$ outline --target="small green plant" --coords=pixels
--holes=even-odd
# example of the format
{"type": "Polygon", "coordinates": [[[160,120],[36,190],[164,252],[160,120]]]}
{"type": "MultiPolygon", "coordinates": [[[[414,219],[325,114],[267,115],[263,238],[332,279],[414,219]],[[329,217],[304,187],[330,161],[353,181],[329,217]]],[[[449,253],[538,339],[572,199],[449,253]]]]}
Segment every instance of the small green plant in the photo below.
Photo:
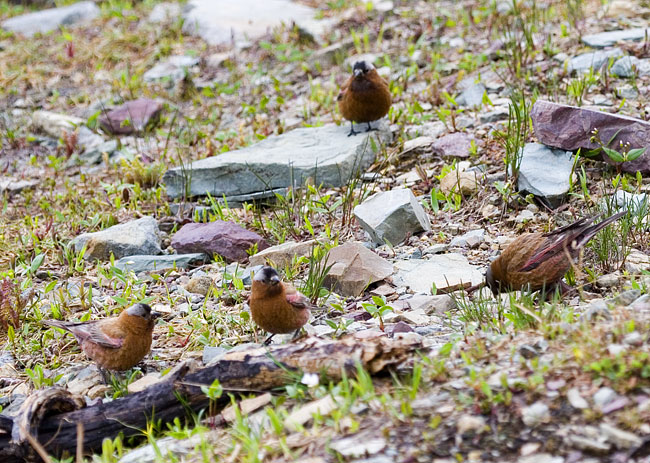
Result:
{"type": "Polygon", "coordinates": [[[614,162],[618,173],[620,174],[622,163],[633,161],[637,159],[646,152],[646,148],[631,148],[630,142],[619,141],[619,149],[617,150],[609,147],[620,132],[621,128],[605,143],[601,140],[599,130],[598,128],[594,128],[591,133],[592,135],[590,139],[591,143],[596,143],[599,147],[586,153],[587,156],[593,156],[600,153],[602,151],[614,162]]]}
{"type": "Polygon", "coordinates": [[[377,318],[379,322],[379,326],[382,331],[384,330],[384,323],[383,318],[386,314],[386,313],[394,311],[393,307],[387,304],[385,296],[372,296],[372,303],[362,303],[362,307],[374,318],[377,318]]]}
{"type": "Polygon", "coordinates": [[[43,368],[40,364],[36,364],[33,369],[29,368],[25,368],[25,373],[29,378],[33,384],[34,388],[38,389],[49,386],[53,386],[63,375],[62,373],[57,375],[47,376],[43,368]]]}

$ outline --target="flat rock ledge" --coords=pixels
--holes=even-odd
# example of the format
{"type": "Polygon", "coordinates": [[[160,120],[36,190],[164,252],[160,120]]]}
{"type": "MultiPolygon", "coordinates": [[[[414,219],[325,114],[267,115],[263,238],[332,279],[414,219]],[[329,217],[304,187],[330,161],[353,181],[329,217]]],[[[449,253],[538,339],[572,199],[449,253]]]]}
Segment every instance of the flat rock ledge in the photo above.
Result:
{"type": "Polygon", "coordinates": [[[383,120],[376,124],[379,130],[348,137],[349,128],[345,125],[339,126],[332,124],[320,127],[296,129],[285,134],[268,138],[251,146],[194,162],[188,165],[171,169],[166,172],[163,179],[170,197],[211,195],[215,197],[237,197],[241,202],[250,197],[273,197],[273,191],[302,184],[309,178],[317,185],[336,187],[345,185],[358,171],[364,171],[374,162],[376,153],[382,143],[389,143],[392,137],[387,121],[383,120]]]}

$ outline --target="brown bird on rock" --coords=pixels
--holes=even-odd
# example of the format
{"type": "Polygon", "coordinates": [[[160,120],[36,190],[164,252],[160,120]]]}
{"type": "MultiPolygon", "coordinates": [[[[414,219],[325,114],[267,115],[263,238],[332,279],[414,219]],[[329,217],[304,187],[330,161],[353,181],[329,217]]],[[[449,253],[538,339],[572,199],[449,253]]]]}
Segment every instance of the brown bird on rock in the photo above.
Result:
{"type": "Polygon", "coordinates": [[[496,296],[499,292],[520,290],[528,287],[534,291],[544,288],[551,291],[558,287],[563,295],[570,287],[561,280],[571,266],[572,260],[576,258],[580,249],[602,229],[625,214],[624,210],[596,224],[592,224],[600,215],[587,217],[548,233],[528,233],[520,236],[511,243],[501,254],[498,258],[491,263],[486,273],[486,284],[496,296]]]}
{"type": "Polygon", "coordinates": [[[353,74],[343,85],[337,99],[342,116],[351,122],[351,128],[348,136],[355,135],[359,133],[354,130],[354,122],[368,124],[367,132],[372,130],[370,123],[383,117],[387,114],[391,105],[391,94],[387,83],[377,72],[373,65],[365,61],[359,61],[353,65],[353,74]]]}
{"type": "Polygon", "coordinates": [[[294,287],[287,283],[283,283],[277,271],[269,266],[265,266],[254,275],[249,303],[253,320],[262,328],[272,334],[265,340],[264,344],[269,344],[274,334],[287,333],[294,331],[297,336],[302,326],[306,324],[310,316],[310,308],[314,307],[306,296],[297,291],[294,287]]]}
{"type": "Polygon", "coordinates": [[[126,370],[134,366],[143,359],[150,350],[152,339],[152,334],[155,320],[160,314],[152,311],[147,304],[138,303],[121,312],[119,316],[105,319],[83,322],[66,322],[54,320],[44,321],[45,324],[72,332],[84,353],[100,367],[109,370],[126,370]]]}

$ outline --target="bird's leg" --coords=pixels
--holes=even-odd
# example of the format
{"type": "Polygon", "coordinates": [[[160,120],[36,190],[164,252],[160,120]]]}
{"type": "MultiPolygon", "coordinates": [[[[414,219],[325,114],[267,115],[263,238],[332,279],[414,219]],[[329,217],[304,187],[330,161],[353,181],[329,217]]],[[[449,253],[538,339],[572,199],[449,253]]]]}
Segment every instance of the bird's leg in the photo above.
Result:
{"type": "Polygon", "coordinates": [[[358,134],[360,132],[355,131],[354,128],[352,120],[351,122],[351,126],[349,134],[348,132],[348,137],[351,136],[358,134]]]}
{"type": "Polygon", "coordinates": [[[291,339],[291,341],[293,341],[299,338],[302,328],[298,328],[294,333],[291,339]]]}
{"type": "Polygon", "coordinates": [[[101,375],[104,383],[106,385],[111,385],[111,376],[109,372],[105,369],[99,366],[97,366],[97,368],[101,375]]]}
{"type": "Polygon", "coordinates": [[[370,123],[371,122],[367,122],[368,128],[367,126],[366,132],[374,131],[378,131],[380,129],[376,128],[373,128],[370,123]]]}
{"type": "Polygon", "coordinates": [[[263,345],[269,345],[271,341],[272,337],[273,339],[274,334],[271,334],[263,343],[263,345]]]}

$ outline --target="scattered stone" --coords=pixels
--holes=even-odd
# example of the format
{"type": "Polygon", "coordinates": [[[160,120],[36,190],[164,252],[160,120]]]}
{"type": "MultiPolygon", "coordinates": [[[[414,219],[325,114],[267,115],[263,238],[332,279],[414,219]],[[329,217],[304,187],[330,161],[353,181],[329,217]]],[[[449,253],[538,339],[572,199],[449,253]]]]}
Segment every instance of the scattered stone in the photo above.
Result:
{"type": "Polygon", "coordinates": [[[203,275],[204,276],[195,276],[191,278],[189,282],[185,286],[185,290],[191,293],[195,294],[199,294],[203,296],[206,296],[213,285],[213,282],[211,277],[203,275]]]}
{"type": "Polygon", "coordinates": [[[560,456],[554,456],[548,453],[535,453],[535,454],[523,456],[517,460],[517,463],[564,463],[565,459],[560,456]]]}
{"type": "Polygon", "coordinates": [[[629,84],[624,84],[624,85],[617,87],[615,90],[616,95],[620,98],[625,98],[623,99],[632,100],[638,98],[639,94],[638,90],[629,84]]]}
{"type": "Polygon", "coordinates": [[[518,351],[519,351],[520,355],[527,359],[531,359],[539,356],[540,352],[534,347],[528,344],[524,344],[519,347],[518,351]]]}
{"type": "Polygon", "coordinates": [[[463,158],[467,158],[471,155],[472,141],[476,147],[480,142],[471,134],[464,132],[455,132],[443,136],[437,139],[432,146],[434,154],[444,157],[463,158]]]}
{"type": "Polygon", "coordinates": [[[288,241],[279,245],[273,246],[263,250],[250,257],[250,265],[264,265],[268,262],[273,266],[277,268],[283,268],[291,263],[295,257],[306,257],[310,255],[313,248],[317,243],[314,239],[302,242],[288,241]]]}
{"type": "Polygon", "coordinates": [[[535,214],[531,211],[527,209],[523,209],[515,218],[515,222],[520,223],[526,223],[530,221],[534,221],[535,217],[535,214]]]}
{"type": "Polygon", "coordinates": [[[509,108],[501,106],[500,107],[496,107],[491,111],[483,112],[479,115],[479,119],[482,124],[493,123],[500,121],[504,121],[508,119],[509,115],[509,108]]]}
{"type": "Polygon", "coordinates": [[[413,332],[414,330],[411,325],[403,321],[398,321],[397,323],[388,325],[385,327],[384,332],[389,336],[393,338],[395,334],[402,333],[413,332]]]}
{"type": "Polygon", "coordinates": [[[611,320],[613,319],[611,312],[607,304],[604,300],[600,299],[601,300],[595,300],[590,302],[588,307],[586,311],[580,316],[580,321],[585,320],[590,322],[594,322],[598,320],[598,319],[611,320]]]}
{"type": "Polygon", "coordinates": [[[331,288],[338,293],[344,296],[359,296],[369,284],[385,279],[392,274],[394,270],[392,264],[357,242],[348,242],[330,250],[325,261],[327,266],[331,265],[330,270],[324,281],[324,285],[331,288]]]}
{"type": "Polygon", "coordinates": [[[297,186],[311,178],[314,184],[335,187],[345,185],[357,170],[363,171],[374,162],[376,151],[383,141],[389,141],[392,136],[386,121],[380,121],[378,131],[361,133],[355,136],[348,137],[348,127],[330,124],[323,127],[299,128],[278,136],[270,136],[257,144],[194,162],[187,166],[174,168],[167,171],[163,177],[169,197],[176,198],[184,195],[186,182],[192,181],[187,191],[191,197],[210,194],[214,197],[230,197],[240,195],[243,202],[253,193],[264,193],[268,196],[274,196],[273,190],[283,191],[291,185],[291,178],[297,186]]]}
{"type": "Polygon", "coordinates": [[[206,346],[203,351],[202,359],[204,366],[217,361],[228,352],[228,350],[222,347],[218,346],[206,346]]]}
{"type": "Polygon", "coordinates": [[[457,434],[461,436],[467,433],[479,433],[485,429],[486,425],[485,417],[479,416],[466,414],[462,414],[458,419],[456,423],[457,434]]]}
{"type": "Polygon", "coordinates": [[[640,59],[633,56],[625,56],[616,61],[609,71],[616,76],[625,78],[635,76],[633,75],[644,76],[650,74],[650,59],[640,59]]]}
{"type": "Polygon", "coordinates": [[[577,388],[570,388],[567,393],[567,398],[571,406],[576,409],[587,409],[589,406],[588,402],[583,398],[577,388]]]}
{"type": "Polygon", "coordinates": [[[639,41],[644,39],[650,32],[650,30],[646,28],[635,28],[637,29],[632,29],[612,31],[582,36],[581,41],[592,48],[604,48],[615,44],[621,41],[639,41]]]}
{"type": "Polygon", "coordinates": [[[35,187],[40,184],[40,180],[22,180],[4,176],[4,178],[0,178],[0,193],[5,193],[5,192],[13,194],[18,193],[26,189],[29,189],[35,187]]]}
{"type": "Polygon", "coordinates": [[[99,164],[102,160],[105,153],[111,159],[115,156],[113,156],[118,150],[118,140],[109,140],[97,146],[92,146],[86,149],[79,157],[79,159],[88,164],[99,164]]]}
{"type": "Polygon", "coordinates": [[[586,437],[574,434],[568,434],[565,438],[566,444],[572,447],[589,452],[597,454],[605,454],[609,452],[611,448],[611,445],[598,439],[586,437]]]}
{"type": "Polygon", "coordinates": [[[596,285],[603,288],[607,288],[614,287],[618,285],[621,277],[621,274],[617,271],[612,273],[599,276],[596,280],[596,285]]]}
{"type": "Polygon", "coordinates": [[[570,188],[574,157],[570,152],[552,149],[538,143],[527,143],[522,151],[518,182],[518,188],[520,192],[527,192],[546,199],[549,203],[555,207],[559,206],[563,201],[570,188]]]}
{"type": "Polygon", "coordinates": [[[149,444],[126,453],[117,463],[154,463],[161,460],[161,456],[172,461],[179,461],[184,460],[184,456],[194,451],[197,446],[206,438],[205,434],[202,433],[181,439],[177,439],[172,437],[166,437],[156,440],[155,445],[149,444]]]}
{"type": "Polygon", "coordinates": [[[393,278],[394,284],[398,286],[407,286],[413,291],[430,294],[434,286],[438,292],[448,292],[478,284],[483,281],[483,273],[476,267],[469,264],[466,257],[460,254],[451,253],[442,255],[435,255],[428,259],[413,259],[395,262],[395,267],[398,271],[393,278]]]}
{"type": "Polygon", "coordinates": [[[605,415],[624,408],[630,404],[630,400],[626,397],[619,397],[606,405],[602,407],[601,411],[605,415]]]}
{"type": "Polygon", "coordinates": [[[476,229],[468,232],[460,236],[454,237],[450,243],[450,246],[477,248],[481,243],[485,241],[485,229],[476,229]]]}
{"type": "Polygon", "coordinates": [[[437,313],[442,314],[454,309],[457,307],[456,303],[452,297],[446,294],[433,296],[417,294],[412,297],[405,300],[409,305],[412,310],[420,310],[427,314],[437,313]]]}
{"type": "Polygon", "coordinates": [[[631,305],[630,303],[630,308],[636,311],[646,311],[650,310],[650,294],[646,294],[635,300],[631,305]]]}
{"type": "Polygon", "coordinates": [[[51,31],[56,30],[63,26],[67,28],[88,21],[92,20],[99,16],[101,10],[91,1],[82,1],[69,6],[42,10],[13,17],[2,22],[0,26],[4,29],[27,37],[31,37],[38,33],[44,34],[51,31]]]}
{"type": "Polygon", "coordinates": [[[85,120],[77,117],[46,111],[39,110],[34,112],[32,115],[32,122],[34,126],[53,138],[57,139],[61,138],[64,132],[71,133],[75,131],[77,127],[85,123],[85,120]]]}
{"type": "Polygon", "coordinates": [[[618,397],[617,393],[612,389],[608,387],[602,387],[593,395],[594,404],[601,409],[606,406],[613,401],[618,397]]]}
{"type": "Polygon", "coordinates": [[[610,344],[607,348],[609,354],[615,357],[627,351],[627,346],[626,346],[619,344],[610,344]]]}
{"type": "Polygon", "coordinates": [[[607,423],[602,422],[599,426],[600,429],[609,442],[612,442],[618,449],[631,449],[640,446],[643,442],[641,438],[634,434],[615,427],[607,423]]]}
{"type": "Polygon", "coordinates": [[[375,194],[354,208],[354,214],[364,230],[369,234],[375,243],[380,244],[388,243],[395,245],[402,243],[406,238],[420,231],[430,231],[431,227],[428,216],[410,189],[399,188],[375,194]]]}
{"type": "MultiPolygon", "coordinates": [[[[592,130],[597,127],[601,140],[606,142],[613,139],[610,146],[618,146],[620,142],[629,142],[632,148],[648,148],[644,154],[635,160],[620,164],[622,171],[635,174],[638,170],[643,174],[650,173],[650,123],[639,119],[539,100],[537,100],[531,112],[531,117],[536,137],[543,144],[565,150],[575,151],[580,148],[584,151],[599,148],[597,144],[591,142],[592,130]]],[[[604,156],[605,161],[609,162],[609,157],[604,156]]]]}
{"type": "Polygon", "coordinates": [[[169,22],[177,20],[181,16],[182,10],[181,5],[177,3],[163,2],[155,5],[150,14],[147,20],[152,23],[158,23],[169,22]]]}
{"type": "Polygon", "coordinates": [[[248,258],[248,251],[256,246],[259,251],[265,249],[269,246],[264,239],[256,233],[245,229],[233,222],[216,220],[208,223],[189,223],[185,225],[172,237],[171,245],[178,253],[202,253],[210,255],[219,254],[229,262],[245,262],[248,258]]]}
{"type": "Polygon", "coordinates": [[[385,439],[381,437],[371,437],[367,435],[363,436],[359,434],[336,440],[330,443],[329,448],[337,452],[345,457],[358,458],[364,456],[370,456],[378,453],[385,448],[387,444],[385,439]]]}
{"type": "Polygon", "coordinates": [[[143,132],[157,124],[158,120],[164,106],[157,101],[146,98],[140,98],[135,100],[129,101],[101,115],[98,120],[102,129],[108,133],[114,135],[126,135],[143,132]]]}
{"type": "Polygon", "coordinates": [[[190,254],[154,255],[132,255],[119,259],[114,265],[121,270],[126,270],[131,271],[137,274],[142,272],[159,271],[173,268],[186,269],[203,264],[211,258],[204,253],[194,253],[190,254]]]}
{"type": "Polygon", "coordinates": [[[646,215],[650,207],[650,203],[648,195],[645,193],[634,194],[623,190],[617,190],[613,198],[616,205],[620,209],[626,209],[630,211],[635,215],[640,214],[646,215]]]}
{"type": "Polygon", "coordinates": [[[331,395],[327,395],[319,399],[310,402],[304,405],[298,407],[287,416],[284,420],[284,424],[285,428],[296,433],[313,418],[314,414],[318,414],[318,416],[327,416],[333,411],[340,407],[331,395]]]}
{"type": "Polygon", "coordinates": [[[102,231],[82,234],[73,239],[69,245],[74,247],[75,252],[79,252],[86,246],[84,257],[87,260],[109,260],[112,255],[117,259],[127,256],[161,253],[159,229],[156,220],[149,215],[140,219],[113,226],[102,231]]]}
{"type": "Polygon", "coordinates": [[[608,303],[612,303],[616,305],[623,306],[627,306],[636,300],[641,296],[641,290],[628,290],[621,293],[614,298],[607,301],[608,303]]]}
{"type": "Polygon", "coordinates": [[[479,188],[479,177],[477,172],[473,171],[459,171],[455,169],[449,172],[440,180],[440,190],[443,194],[447,195],[452,192],[455,192],[465,196],[469,196],[477,192],[479,188]]]}
{"type": "Polygon", "coordinates": [[[314,19],[317,11],[304,5],[287,0],[266,0],[262,3],[255,0],[241,0],[234,2],[227,0],[190,0],[184,10],[183,17],[184,21],[183,32],[200,37],[210,45],[230,45],[233,41],[241,43],[246,40],[256,40],[282,23],[288,24],[295,23],[299,28],[316,37],[322,34],[329,25],[328,21],[314,19]]]}
{"type": "Polygon", "coordinates": [[[597,71],[603,66],[607,64],[610,58],[616,58],[623,55],[622,49],[616,48],[610,50],[585,53],[570,59],[567,65],[567,70],[569,73],[574,72],[580,72],[587,71],[591,68],[597,71]]]}
{"type": "Polygon", "coordinates": [[[199,59],[195,57],[183,55],[169,56],[165,61],[159,63],[144,73],[143,80],[150,83],[162,81],[169,81],[172,85],[184,79],[189,69],[199,64],[199,59]]]}
{"type": "Polygon", "coordinates": [[[473,108],[481,107],[483,103],[483,98],[486,91],[485,85],[481,83],[474,83],[465,89],[461,93],[455,100],[458,105],[462,107],[466,107],[473,108]]]}
{"type": "Polygon", "coordinates": [[[548,406],[542,402],[538,401],[531,405],[522,409],[522,420],[525,425],[533,427],[537,426],[544,423],[548,423],[551,418],[550,412],[548,406]]]}
{"type": "Polygon", "coordinates": [[[155,373],[150,373],[129,384],[128,387],[128,392],[132,394],[133,393],[140,392],[153,385],[159,382],[161,379],[160,373],[154,372],[155,373]]]}
{"type": "Polygon", "coordinates": [[[634,332],[629,333],[624,337],[622,342],[627,345],[634,346],[641,346],[644,342],[644,338],[642,334],[637,331],[632,331],[634,332]]]}

